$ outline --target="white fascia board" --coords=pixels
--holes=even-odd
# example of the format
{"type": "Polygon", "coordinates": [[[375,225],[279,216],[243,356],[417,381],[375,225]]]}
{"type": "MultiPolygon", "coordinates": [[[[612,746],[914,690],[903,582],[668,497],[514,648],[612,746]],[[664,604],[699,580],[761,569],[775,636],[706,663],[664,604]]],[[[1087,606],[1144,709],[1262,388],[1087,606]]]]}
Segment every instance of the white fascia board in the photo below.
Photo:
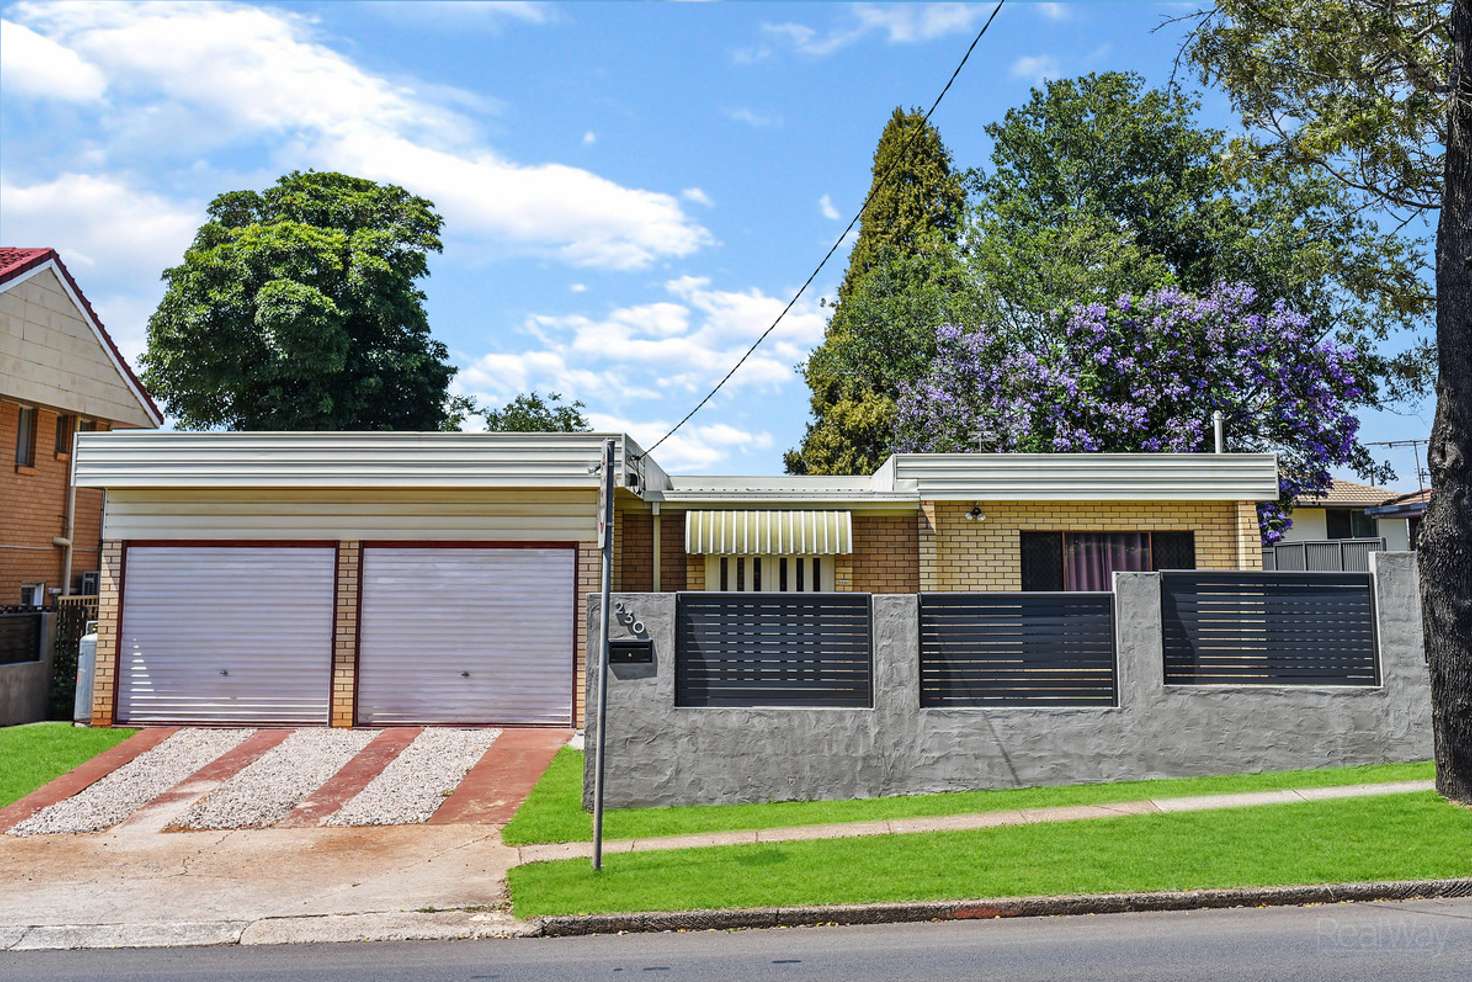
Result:
{"type": "Polygon", "coordinates": [[[1273,454],[905,454],[894,457],[895,489],[912,487],[919,498],[927,500],[1277,500],[1278,492],[1277,456],[1273,454]]]}
{"type": "Polygon", "coordinates": [[[603,439],[616,439],[619,487],[626,486],[622,434],[405,433],[401,432],[167,432],[134,430],[78,434],[75,462],[76,486],[104,488],[481,488],[597,488],[598,476],[589,469],[599,462],[603,439]]]}

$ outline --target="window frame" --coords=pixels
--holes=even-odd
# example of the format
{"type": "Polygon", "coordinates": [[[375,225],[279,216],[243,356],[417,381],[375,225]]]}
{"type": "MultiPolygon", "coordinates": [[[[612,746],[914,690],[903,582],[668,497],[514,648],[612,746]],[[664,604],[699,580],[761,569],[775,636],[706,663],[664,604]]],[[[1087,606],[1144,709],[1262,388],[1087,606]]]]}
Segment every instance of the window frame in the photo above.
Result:
{"type": "MultiPolygon", "coordinates": [[[[1021,592],[1092,592],[1076,590],[1070,583],[1068,556],[1068,541],[1070,536],[1082,534],[1093,535],[1144,535],[1146,542],[1145,560],[1143,572],[1156,572],[1154,535],[1159,534],[1182,534],[1191,536],[1193,564],[1196,560],[1195,529],[1026,529],[1019,530],[1018,569],[1021,592]],[[1027,579],[1022,565],[1028,554],[1022,543],[1022,537],[1029,534],[1058,536],[1058,564],[1060,583],[1058,590],[1030,590],[1025,586],[1027,579]]],[[[1193,569],[1200,565],[1193,565],[1193,569]]]]}
{"type": "Polygon", "coordinates": [[[64,459],[68,457],[72,448],[73,438],[77,430],[78,417],[74,414],[66,413],[57,413],[54,431],[54,452],[57,458],[64,459]]]}
{"type": "Polygon", "coordinates": [[[35,452],[39,422],[39,410],[36,406],[20,405],[17,422],[16,444],[14,449],[15,457],[15,465],[18,471],[33,471],[35,467],[35,452]]]}

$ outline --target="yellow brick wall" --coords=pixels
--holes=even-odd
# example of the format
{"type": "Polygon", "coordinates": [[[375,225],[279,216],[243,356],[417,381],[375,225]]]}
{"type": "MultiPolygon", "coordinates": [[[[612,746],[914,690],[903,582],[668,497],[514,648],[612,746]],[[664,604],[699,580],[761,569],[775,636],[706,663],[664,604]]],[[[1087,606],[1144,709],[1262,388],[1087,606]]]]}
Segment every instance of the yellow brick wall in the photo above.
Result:
{"type": "Polygon", "coordinates": [[[918,591],[919,563],[917,524],[912,515],[881,516],[854,515],[853,520],[853,553],[849,558],[852,571],[850,586],[838,588],[873,593],[912,593],[918,591]]]}
{"type": "Polygon", "coordinates": [[[118,619],[120,610],[123,566],[123,543],[113,540],[104,542],[101,550],[96,659],[93,693],[92,724],[98,726],[110,726],[113,721],[114,696],[117,678],[118,646],[118,619]]]}
{"type": "Polygon", "coordinates": [[[330,725],[334,727],[351,727],[355,724],[356,646],[358,623],[358,597],[361,548],[359,541],[341,541],[338,546],[336,576],[330,725]]]}
{"type": "Polygon", "coordinates": [[[1257,544],[1255,510],[1251,502],[1107,501],[1099,502],[981,502],[986,519],[972,522],[964,518],[971,502],[924,502],[918,518],[921,591],[1020,591],[1020,531],[1194,531],[1197,566],[1203,569],[1261,568],[1261,553],[1257,544]]]}

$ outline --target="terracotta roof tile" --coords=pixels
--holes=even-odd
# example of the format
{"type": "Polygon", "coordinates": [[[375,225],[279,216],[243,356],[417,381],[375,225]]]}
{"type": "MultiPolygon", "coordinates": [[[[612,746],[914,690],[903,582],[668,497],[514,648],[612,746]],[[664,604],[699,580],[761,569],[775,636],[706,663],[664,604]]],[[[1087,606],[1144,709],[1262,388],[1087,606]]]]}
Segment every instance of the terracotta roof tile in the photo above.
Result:
{"type": "Polygon", "coordinates": [[[1346,480],[1336,479],[1326,493],[1322,495],[1304,494],[1295,499],[1295,504],[1304,507],[1347,506],[1371,507],[1379,505],[1394,496],[1395,492],[1386,488],[1372,486],[1346,480]]]}

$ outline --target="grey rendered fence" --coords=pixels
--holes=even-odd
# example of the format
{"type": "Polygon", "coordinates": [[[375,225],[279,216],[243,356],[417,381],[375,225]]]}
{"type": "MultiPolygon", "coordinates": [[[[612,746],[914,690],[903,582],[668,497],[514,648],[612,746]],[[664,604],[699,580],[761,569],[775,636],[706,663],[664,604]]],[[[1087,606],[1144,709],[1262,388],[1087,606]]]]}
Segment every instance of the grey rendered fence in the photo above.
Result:
{"type": "Polygon", "coordinates": [[[856,593],[679,593],[676,614],[676,705],[691,707],[742,707],[769,706],[829,708],[872,706],[872,626],[869,594],[856,593]]]}
{"type": "Polygon", "coordinates": [[[920,652],[920,700],[922,707],[1114,705],[1117,701],[1112,593],[1078,592],[1025,592],[1021,593],[926,593],[919,596],[920,652]]]}
{"type": "Polygon", "coordinates": [[[1296,685],[1376,686],[1379,680],[1372,584],[1370,574],[1322,572],[1209,572],[1162,572],[1162,618],[1165,683],[1170,684],[1296,685]]]}

